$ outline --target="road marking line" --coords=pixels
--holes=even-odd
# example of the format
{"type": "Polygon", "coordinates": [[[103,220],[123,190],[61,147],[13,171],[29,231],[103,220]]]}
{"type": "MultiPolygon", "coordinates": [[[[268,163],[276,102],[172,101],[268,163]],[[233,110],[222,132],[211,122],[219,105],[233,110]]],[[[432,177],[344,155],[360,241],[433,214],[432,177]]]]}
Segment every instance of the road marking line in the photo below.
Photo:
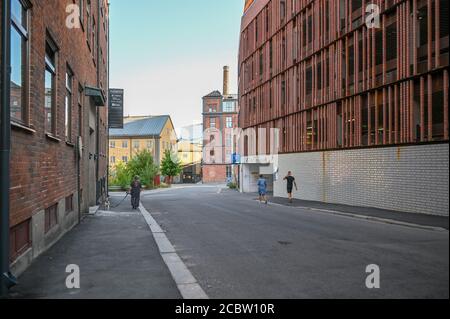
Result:
{"type": "Polygon", "coordinates": [[[210,299],[207,295],[179,256],[162,229],[161,228],[156,221],[141,203],[140,210],[147,223],[158,246],[160,253],[172,276],[184,300],[185,299],[210,299]]]}

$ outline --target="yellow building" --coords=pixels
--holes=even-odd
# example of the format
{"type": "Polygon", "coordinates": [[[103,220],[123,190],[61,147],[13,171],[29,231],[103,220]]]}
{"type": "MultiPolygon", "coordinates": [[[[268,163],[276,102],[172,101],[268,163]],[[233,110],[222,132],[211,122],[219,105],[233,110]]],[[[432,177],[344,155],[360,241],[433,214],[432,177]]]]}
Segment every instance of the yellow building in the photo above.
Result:
{"type": "Polygon", "coordinates": [[[201,163],[203,151],[202,144],[197,142],[187,140],[183,140],[178,142],[177,147],[178,157],[181,162],[182,166],[193,165],[191,164],[201,163]]]}
{"type": "Polygon", "coordinates": [[[121,162],[127,162],[136,154],[144,150],[150,151],[155,161],[155,164],[160,165],[164,156],[166,150],[174,151],[177,143],[177,136],[170,116],[130,117],[124,119],[124,129],[111,129],[109,140],[109,162],[112,167],[121,162]]]}

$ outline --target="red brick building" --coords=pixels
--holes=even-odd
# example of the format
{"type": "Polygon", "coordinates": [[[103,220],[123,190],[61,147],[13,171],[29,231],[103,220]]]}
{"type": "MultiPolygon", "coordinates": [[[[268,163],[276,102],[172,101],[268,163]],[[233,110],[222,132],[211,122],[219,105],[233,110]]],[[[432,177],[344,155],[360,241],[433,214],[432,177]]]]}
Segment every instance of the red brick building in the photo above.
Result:
{"type": "Polygon", "coordinates": [[[105,195],[107,172],[107,137],[108,39],[109,35],[108,4],[106,0],[12,0],[11,51],[11,115],[12,139],[11,162],[10,217],[11,260],[15,274],[21,273],[31,261],[43,252],[76,224],[83,213],[87,213],[105,195]],[[78,7],[81,15],[75,14],[78,7]]]}
{"type": "Polygon", "coordinates": [[[239,109],[238,105],[237,96],[229,93],[229,69],[226,65],[224,68],[224,82],[223,94],[218,91],[214,91],[203,97],[203,118],[204,142],[202,170],[203,183],[224,183],[233,179],[237,175],[232,171],[236,169],[232,164],[232,155],[236,149],[236,140],[232,131],[238,126],[238,113],[239,109]]]}
{"type": "Polygon", "coordinates": [[[242,20],[239,59],[239,80],[240,128],[256,131],[255,140],[260,141],[263,136],[258,129],[278,129],[278,138],[276,142],[279,155],[276,163],[259,161],[251,155],[264,155],[272,145],[257,143],[256,151],[243,150],[242,190],[254,191],[257,175],[262,172],[274,181],[274,191],[276,196],[287,196],[283,178],[290,169],[297,177],[302,189],[295,195],[300,199],[313,200],[434,214],[448,215],[448,80],[449,55],[448,0],[343,0],[339,1],[309,0],[247,0],[242,20]],[[371,13],[379,13],[379,25],[372,25],[371,13]]]}

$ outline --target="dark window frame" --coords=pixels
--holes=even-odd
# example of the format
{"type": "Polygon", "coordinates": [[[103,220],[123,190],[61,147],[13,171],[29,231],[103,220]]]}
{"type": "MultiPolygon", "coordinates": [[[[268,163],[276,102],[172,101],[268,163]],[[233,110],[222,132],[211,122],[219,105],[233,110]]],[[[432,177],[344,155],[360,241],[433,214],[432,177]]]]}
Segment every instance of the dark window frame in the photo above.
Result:
{"type": "Polygon", "coordinates": [[[11,11],[11,33],[16,31],[22,41],[21,54],[21,93],[20,118],[14,116],[11,110],[11,122],[16,122],[28,126],[30,125],[30,119],[29,86],[30,45],[30,16],[29,12],[32,7],[31,3],[27,0],[12,0],[19,3],[22,8],[20,20],[11,11]]]}
{"type": "MultiPolygon", "coordinates": [[[[50,74],[51,78],[51,103],[50,110],[51,120],[49,124],[47,115],[45,121],[45,132],[52,136],[57,137],[57,93],[58,59],[57,54],[59,50],[57,45],[53,40],[49,32],[47,31],[46,41],[45,62],[45,82],[47,74],[50,74]],[[47,126],[50,124],[50,128],[47,126]]],[[[47,101],[45,101],[45,108],[47,113],[47,101]]],[[[44,91],[44,97],[46,94],[44,91]]],[[[44,89],[47,90],[47,88],[44,89]]]]}
{"type": "Polygon", "coordinates": [[[67,142],[72,142],[73,125],[72,121],[73,111],[73,90],[74,78],[74,74],[72,70],[68,64],[66,66],[66,75],[65,73],[66,79],[65,88],[66,92],[65,97],[65,137],[67,142]]]}

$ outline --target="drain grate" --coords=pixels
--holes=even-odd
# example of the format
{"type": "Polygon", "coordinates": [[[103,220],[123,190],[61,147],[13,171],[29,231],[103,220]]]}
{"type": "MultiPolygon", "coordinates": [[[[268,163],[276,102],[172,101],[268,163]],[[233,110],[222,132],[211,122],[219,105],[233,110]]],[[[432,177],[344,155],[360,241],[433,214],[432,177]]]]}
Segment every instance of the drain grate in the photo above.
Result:
{"type": "Polygon", "coordinates": [[[284,241],[278,241],[279,244],[285,246],[292,245],[292,242],[284,241]]]}

